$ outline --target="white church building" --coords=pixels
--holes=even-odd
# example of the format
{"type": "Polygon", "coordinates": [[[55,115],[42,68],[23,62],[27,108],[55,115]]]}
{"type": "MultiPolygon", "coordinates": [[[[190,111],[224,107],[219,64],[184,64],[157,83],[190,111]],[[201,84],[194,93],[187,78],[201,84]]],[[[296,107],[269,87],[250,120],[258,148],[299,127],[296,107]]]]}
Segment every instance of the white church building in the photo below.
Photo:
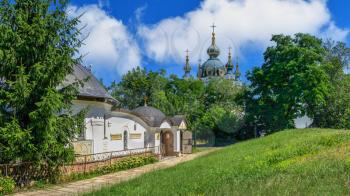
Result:
{"type": "Polygon", "coordinates": [[[77,112],[87,107],[87,114],[85,120],[85,126],[81,134],[73,143],[76,154],[96,154],[100,153],[152,148],[156,149],[164,155],[169,156],[177,155],[183,153],[191,153],[192,140],[190,132],[186,131],[186,122],[183,116],[168,117],[162,112],[156,108],[145,105],[132,110],[114,109],[119,102],[112,97],[94,76],[89,69],[81,65],[75,65],[73,73],[67,76],[65,83],[69,84],[78,80],[80,81],[89,78],[79,90],[79,94],[78,99],[73,101],[73,110],[77,112]]]}

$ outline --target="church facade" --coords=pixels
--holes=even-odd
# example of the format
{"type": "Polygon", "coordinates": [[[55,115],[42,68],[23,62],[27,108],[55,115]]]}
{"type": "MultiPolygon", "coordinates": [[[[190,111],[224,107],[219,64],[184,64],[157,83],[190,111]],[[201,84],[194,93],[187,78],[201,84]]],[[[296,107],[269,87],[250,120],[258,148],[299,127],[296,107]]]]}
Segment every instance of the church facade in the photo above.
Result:
{"type": "MultiPolygon", "coordinates": [[[[216,77],[225,78],[234,81],[239,84],[240,78],[240,74],[238,62],[238,57],[235,67],[232,59],[231,48],[229,48],[229,51],[227,63],[225,64],[218,58],[220,54],[220,48],[216,44],[215,29],[214,31],[215,26],[213,24],[212,29],[213,27],[211,43],[207,50],[208,58],[203,64],[199,63],[198,68],[197,74],[197,78],[206,82],[207,81],[213,78],[218,78],[216,77]]],[[[186,62],[184,68],[185,73],[183,77],[185,79],[191,77],[190,73],[191,71],[191,67],[189,64],[189,59],[188,50],[186,57],[186,62]]]]}
{"type": "Polygon", "coordinates": [[[87,78],[83,86],[79,88],[79,98],[73,101],[73,111],[78,112],[83,109],[87,109],[87,113],[85,119],[85,125],[79,137],[78,135],[73,143],[76,154],[82,155],[131,150],[136,149],[154,149],[155,152],[167,156],[177,155],[183,153],[191,153],[191,139],[184,141],[182,139],[186,134],[188,139],[187,125],[184,117],[179,115],[171,117],[166,116],[165,114],[156,108],[145,105],[132,110],[116,109],[118,101],[111,96],[94,76],[89,69],[81,65],[76,65],[72,74],[67,76],[65,82],[67,85],[76,81],[81,81],[87,78]]]}

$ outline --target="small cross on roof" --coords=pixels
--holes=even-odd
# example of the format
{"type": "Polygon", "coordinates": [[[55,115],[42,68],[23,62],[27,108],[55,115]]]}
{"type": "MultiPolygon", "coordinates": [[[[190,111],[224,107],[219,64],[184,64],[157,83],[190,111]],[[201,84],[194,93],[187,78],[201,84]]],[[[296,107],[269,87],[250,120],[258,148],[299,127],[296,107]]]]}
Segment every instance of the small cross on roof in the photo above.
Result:
{"type": "Polygon", "coordinates": [[[215,26],[216,28],[214,21],[212,25],[213,26],[209,26],[213,28],[213,34],[215,30],[215,26]]]}

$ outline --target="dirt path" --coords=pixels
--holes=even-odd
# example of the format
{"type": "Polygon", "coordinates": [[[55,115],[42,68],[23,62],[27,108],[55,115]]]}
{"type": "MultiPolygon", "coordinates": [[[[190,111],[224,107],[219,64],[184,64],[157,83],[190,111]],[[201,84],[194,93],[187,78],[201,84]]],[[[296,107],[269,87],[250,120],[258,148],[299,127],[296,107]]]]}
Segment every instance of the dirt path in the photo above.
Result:
{"type": "Polygon", "coordinates": [[[76,195],[88,192],[99,189],[104,186],[112,185],[135,178],[145,173],[161,169],[172,167],[178,164],[192,160],[198,157],[203,156],[214,151],[218,150],[220,148],[213,148],[204,151],[193,154],[182,155],[181,157],[172,157],[166,158],[154,164],[146,165],[141,167],[109,174],[80,181],[73,182],[65,184],[57,185],[51,187],[46,189],[29,191],[25,192],[20,192],[13,195],[18,196],[34,196],[43,195],[48,196],[55,195],[53,196],[72,195],[76,195]]]}

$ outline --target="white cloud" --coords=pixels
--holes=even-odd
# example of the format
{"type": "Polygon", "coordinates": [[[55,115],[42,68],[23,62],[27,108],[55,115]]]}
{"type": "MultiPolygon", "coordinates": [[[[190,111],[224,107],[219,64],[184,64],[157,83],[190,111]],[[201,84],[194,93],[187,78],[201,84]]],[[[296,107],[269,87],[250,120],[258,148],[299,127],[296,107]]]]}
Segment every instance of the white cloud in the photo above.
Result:
{"type": "Polygon", "coordinates": [[[321,33],[321,36],[326,39],[330,38],[331,39],[337,41],[345,41],[349,33],[349,30],[346,30],[338,28],[334,23],[335,22],[330,22],[325,31],[321,33]]]}
{"type": "Polygon", "coordinates": [[[325,0],[217,0],[206,0],[201,3],[199,8],[187,13],[183,16],[164,19],[158,23],[152,26],[140,25],[138,29],[138,34],[145,40],[145,50],[148,56],[159,62],[164,62],[172,60],[179,62],[183,62],[186,48],[192,51],[191,63],[195,63],[200,58],[207,59],[206,50],[210,43],[211,31],[209,27],[213,21],[217,25],[216,32],[217,44],[221,49],[221,59],[226,60],[228,47],[231,46],[235,48],[235,55],[240,52],[238,48],[247,47],[255,47],[260,50],[270,44],[271,34],[293,34],[301,32],[343,40],[347,37],[349,31],[337,27],[332,20],[325,0]]]}
{"type": "Polygon", "coordinates": [[[141,19],[144,13],[147,8],[147,4],[144,5],[136,9],[134,13],[135,17],[137,23],[141,22],[141,19]]]}
{"type": "Polygon", "coordinates": [[[137,43],[130,32],[129,33],[125,25],[120,21],[110,16],[104,11],[96,5],[89,5],[81,7],[71,6],[67,9],[69,16],[76,17],[84,13],[80,19],[81,23],[80,26],[86,26],[83,30],[83,37],[88,36],[84,41],[84,45],[79,50],[81,54],[86,56],[83,59],[85,65],[92,65],[93,71],[97,76],[103,78],[104,81],[110,81],[114,80],[118,77],[134,67],[141,65],[141,54],[137,43]]]}

